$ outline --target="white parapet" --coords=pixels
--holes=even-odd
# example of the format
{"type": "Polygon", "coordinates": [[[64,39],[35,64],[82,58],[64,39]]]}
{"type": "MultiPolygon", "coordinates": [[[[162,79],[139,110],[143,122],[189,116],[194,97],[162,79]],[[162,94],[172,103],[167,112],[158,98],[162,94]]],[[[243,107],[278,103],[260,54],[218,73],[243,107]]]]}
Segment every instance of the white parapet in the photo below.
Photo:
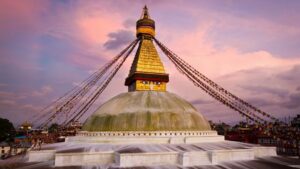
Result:
{"type": "Polygon", "coordinates": [[[211,157],[211,163],[214,164],[219,164],[220,162],[231,161],[246,160],[250,160],[254,159],[254,150],[252,149],[230,149],[226,150],[214,150],[209,152],[211,157]]]}
{"type": "Polygon", "coordinates": [[[54,160],[55,158],[55,156],[56,150],[43,150],[39,151],[29,151],[29,160],[27,161],[32,162],[40,162],[54,160]]]}
{"type": "Polygon", "coordinates": [[[206,165],[215,165],[224,162],[244,160],[252,160],[257,157],[264,156],[273,156],[274,154],[273,148],[267,147],[251,147],[253,148],[237,149],[233,149],[202,151],[189,151],[183,152],[171,151],[163,152],[165,151],[153,152],[115,152],[111,151],[93,152],[85,152],[63,153],[57,153],[55,156],[55,166],[77,166],[100,165],[107,165],[116,164],[116,166],[123,167],[151,166],[168,165],[179,165],[185,167],[197,166],[206,165]],[[259,154],[255,155],[257,152],[266,150],[263,154],[259,154]]]}
{"type": "Polygon", "coordinates": [[[185,167],[192,166],[209,165],[211,165],[211,154],[207,151],[192,151],[190,152],[186,152],[180,153],[179,159],[179,163],[180,165],[185,167]]]}
{"type": "Polygon", "coordinates": [[[178,152],[152,152],[150,153],[116,153],[116,162],[117,166],[124,167],[147,166],[151,166],[166,165],[177,165],[178,163],[178,152]]]}
{"type": "Polygon", "coordinates": [[[197,143],[212,142],[218,142],[223,141],[225,140],[224,136],[220,135],[216,135],[218,136],[200,136],[202,137],[197,136],[193,136],[185,137],[185,143],[188,144],[197,143]]]}
{"type": "Polygon", "coordinates": [[[277,156],[276,147],[268,147],[258,146],[260,147],[255,147],[253,148],[255,157],[259,157],[270,156],[277,156]]]}
{"type": "Polygon", "coordinates": [[[57,153],[55,156],[55,166],[86,166],[95,164],[100,165],[105,165],[114,163],[114,152],[110,151],[103,151],[101,152],[94,152],[66,153],[57,153]]]}

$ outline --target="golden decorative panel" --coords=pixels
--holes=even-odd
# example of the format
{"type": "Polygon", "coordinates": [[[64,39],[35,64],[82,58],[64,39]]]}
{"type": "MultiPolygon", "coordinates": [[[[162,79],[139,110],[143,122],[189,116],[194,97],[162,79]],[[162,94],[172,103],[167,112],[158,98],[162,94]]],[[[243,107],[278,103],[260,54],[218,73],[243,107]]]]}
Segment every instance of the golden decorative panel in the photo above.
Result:
{"type": "Polygon", "coordinates": [[[165,72],[164,67],[156,50],[154,45],[152,41],[152,39],[147,39],[145,38],[141,40],[139,48],[137,52],[133,63],[130,71],[130,75],[134,74],[136,72],[148,73],[157,74],[164,74],[165,72]]]}
{"type": "Polygon", "coordinates": [[[164,82],[159,82],[149,81],[137,80],[135,84],[134,82],[135,88],[135,90],[140,91],[166,91],[166,83],[164,82]]]}
{"type": "Polygon", "coordinates": [[[152,27],[142,26],[140,27],[138,27],[136,31],[136,33],[137,35],[141,33],[145,34],[149,34],[153,36],[155,36],[155,31],[152,27]]]}

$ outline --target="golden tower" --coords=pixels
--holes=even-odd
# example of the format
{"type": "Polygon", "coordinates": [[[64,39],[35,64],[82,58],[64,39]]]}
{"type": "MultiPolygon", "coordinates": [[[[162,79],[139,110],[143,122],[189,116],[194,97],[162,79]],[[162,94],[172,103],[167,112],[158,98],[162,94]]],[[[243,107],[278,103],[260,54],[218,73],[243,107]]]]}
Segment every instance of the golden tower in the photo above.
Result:
{"type": "Polygon", "coordinates": [[[165,70],[157,51],[153,43],[153,38],[155,35],[155,22],[150,17],[146,5],[143,9],[142,17],[137,21],[136,26],[136,36],[141,39],[136,54],[130,70],[128,77],[126,78],[125,85],[128,86],[128,91],[143,91],[147,90],[160,91],[166,91],[166,84],[169,80],[169,76],[165,72],[165,70]]]}

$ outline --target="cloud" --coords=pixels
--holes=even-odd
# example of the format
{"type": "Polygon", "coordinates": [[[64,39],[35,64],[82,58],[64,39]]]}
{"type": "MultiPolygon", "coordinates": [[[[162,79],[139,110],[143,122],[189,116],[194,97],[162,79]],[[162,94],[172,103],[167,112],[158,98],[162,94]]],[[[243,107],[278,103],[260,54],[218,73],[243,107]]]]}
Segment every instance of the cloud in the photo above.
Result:
{"type": "MultiPolygon", "coordinates": [[[[225,46],[221,48],[215,46],[214,41],[208,37],[209,33],[208,31],[211,27],[211,25],[207,25],[200,27],[192,33],[176,34],[177,37],[181,37],[180,40],[174,40],[168,44],[164,44],[179,56],[195,67],[202,72],[210,77],[216,77],[235,72],[241,70],[247,70],[256,68],[261,67],[267,67],[290,66],[300,63],[300,58],[288,59],[280,58],[273,56],[269,51],[262,50],[247,52],[242,51],[235,47],[231,46],[225,46]]],[[[164,33],[168,34],[167,32],[164,33]]]]}
{"type": "Polygon", "coordinates": [[[289,96],[288,101],[282,103],[281,105],[289,109],[293,109],[300,108],[300,92],[296,92],[298,93],[294,93],[289,96]]]}
{"type": "Polygon", "coordinates": [[[1,101],[3,99],[13,99],[11,100],[16,99],[24,99],[28,97],[28,94],[20,92],[21,93],[12,92],[4,91],[0,91],[0,97],[1,101]]]}
{"type": "Polygon", "coordinates": [[[16,101],[12,100],[0,100],[0,104],[5,105],[11,106],[16,105],[16,101]]]}
{"type": "Polygon", "coordinates": [[[250,104],[257,106],[255,107],[259,107],[262,108],[260,107],[270,106],[278,104],[278,103],[271,100],[267,98],[257,97],[253,97],[249,98],[245,98],[245,101],[246,99],[248,103],[252,103],[250,104]]]}
{"type": "MultiPolygon", "coordinates": [[[[300,58],[285,58],[276,56],[266,50],[243,51],[237,46],[232,46],[228,43],[221,46],[216,45],[216,41],[210,35],[215,23],[209,23],[205,24],[200,24],[196,26],[195,31],[187,32],[179,32],[175,34],[171,31],[166,31],[162,32],[163,36],[161,41],[169,48],[174,51],[177,55],[185,60],[193,66],[199,71],[231,92],[241,98],[259,108],[277,117],[287,116],[281,112],[286,112],[290,115],[298,113],[300,109],[295,107],[292,109],[282,106],[283,103],[290,103],[289,97],[292,92],[293,94],[300,83],[298,67],[300,64],[300,58]],[[179,41],[176,37],[180,37],[179,41]]],[[[204,100],[214,100],[205,93],[190,84],[183,83],[191,83],[179,74],[178,76],[178,71],[172,67],[168,67],[168,73],[170,73],[170,79],[172,90],[174,90],[180,95],[189,100],[209,119],[214,120],[237,121],[241,119],[238,113],[221,104],[216,101],[207,102],[204,100]]],[[[173,64],[164,64],[169,66],[173,64]]]]}
{"type": "Polygon", "coordinates": [[[31,121],[34,114],[39,112],[40,111],[42,107],[38,105],[29,104],[25,104],[17,102],[13,100],[0,100],[0,115],[2,118],[6,118],[13,122],[16,125],[21,123],[27,120],[31,121]]]}
{"type": "Polygon", "coordinates": [[[43,86],[40,90],[34,91],[32,92],[32,96],[37,97],[39,97],[47,95],[53,91],[53,88],[51,86],[47,85],[48,86],[43,86]]]}
{"type": "Polygon", "coordinates": [[[37,112],[41,110],[41,107],[39,106],[35,106],[31,104],[24,104],[26,105],[22,105],[21,108],[26,110],[27,111],[37,112]]]}
{"type": "Polygon", "coordinates": [[[278,78],[284,79],[288,81],[300,81],[299,79],[300,71],[300,65],[296,65],[294,66],[293,67],[293,68],[285,72],[283,72],[277,75],[278,78]]]}
{"type": "Polygon", "coordinates": [[[46,12],[47,10],[48,2],[46,1],[35,1],[34,3],[26,2],[18,2],[6,0],[2,0],[1,2],[0,9],[0,17],[1,29],[0,33],[1,37],[0,41],[3,42],[6,40],[8,42],[13,42],[21,37],[24,38],[29,38],[31,34],[31,30],[35,31],[39,31],[39,29],[42,25],[38,22],[41,16],[40,14],[46,12]],[[19,12],[14,12],[17,11],[19,12]]]}
{"type": "Polygon", "coordinates": [[[5,83],[0,83],[0,87],[5,87],[9,85],[5,83]]]}
{"type": "Polygon", "coordinates": [[[278,96],[279,97],[284,97],[288,95],[289,93],[289,91],[285,89],[279,88],[275,88],[271,86],[262,86],[258,84],[254,85],[248,85],[242,86],[240,87],[246,90],[250,90],[249,91],[254,94],[267,93],[278,96]]]}
{"type": "Polygon", "coordinates": [[[109,50],[119,49],[121,47],[125,45],[130,43],[133,39],[134,41],[134,33],[130,31],[124,30],[120,30],[116,32],[109,33],[108,36],[110,39],[104,43],[104,47],[109,50]]]}
{"type": "Polygon", "coordinates": [[[135,27],[136,23],[136,19],[126,19],[123,23],[124,27],[128,29],[129,28],[135,27]]]}
{"type": "Polygon", "coordinates": [[[40,90],[36,90],[23,92],[16,92],[0,91],[0,102],[3,103],[7,103],[7,104],[15,102],[14,103],[18,102],[16,101],[29,100],[34,98],[32,97],[42,97],[48,95],[53,92],[53,88],[51,86],[47,85],[44,85],[40,90]]]}
{"type": "Polygon", "coordinates": [[[286,116],[285,112],[289,113],[290,115],[294,114],[299,113],[300,109],[300,99],[299,91],[297,91],[298,85],[300,81],[299,77],[300,73],[294,71],[300,65],[295,65],[293,66],[288,66],[268,68],[259,68],[248,70],[238,71],[234,73],[218,78],[218,81],[227,89],[248,102],[259,108],[276,116],[280,118],[286,116]]]}
{"type": "Polygon", "coordinates": [[[197,100],[193,100],[189,102],[192,103],[194,105],[200,105],[207,104],[211,104],[214,102],[210,100],[196,99],[197,100]]]}
{"type": "Polygon", "coordinates": [[[111,13],[106,12],[105,10],[100,10],[104,7],[100,5],[102,4],[97,4],[96,6],[101,9],[95,11],[95,4],[88,3],[84,4],[83,2],[82,6],[78,5],[75,9],[72,9],[76,12],[71,12],[71,16],[72,14],[75,18],[75,23],[74,25],[78,34],[77,36],[84,42],[90,45],[100,44],[106,41],[107,39],[107,33],[111,32],[112,31],[116,31],[121,28],[122,28],[123,23],[122,25],[123,20],[119,12],[111,13]]]}
{"type": "Polygon", "coordinates": [[[46,1],[35,1],[34,3],[26,2],[18,2],[6,0],[0,1],[0,45],[0,65],[5,68],[5,66],[10,65],[14,67],[11,73],[20,69],[23,71],[18,73],[30,72],[28,71],[36,70],[40,68],[36,63],[36,52],[35,48],[36,44],[35,41],[38,35],[46,29],[50,24],[47,18],[42,19],[42,13],[47,13],[48,9],[47,10],[48,2],[46,1]]]}

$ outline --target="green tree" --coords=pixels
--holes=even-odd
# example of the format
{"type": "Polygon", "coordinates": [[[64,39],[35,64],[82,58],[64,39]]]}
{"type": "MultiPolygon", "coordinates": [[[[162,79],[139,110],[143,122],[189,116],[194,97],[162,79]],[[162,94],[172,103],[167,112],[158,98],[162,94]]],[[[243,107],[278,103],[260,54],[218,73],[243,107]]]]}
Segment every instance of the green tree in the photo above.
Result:
{"type": "Polygon", "coordinates": [[[16,133],[16,131],[12,123],[7,119],[0,118],[0,142],[3,141],[8,141],[8,142],[12,141],[16,133]]]}
{"type": "Polygon", "coordinates": [[[59,129],[59,125],[57,123],[53,123],[48,129],[48,132],[51,133],[57,133],[59,129]]]}

